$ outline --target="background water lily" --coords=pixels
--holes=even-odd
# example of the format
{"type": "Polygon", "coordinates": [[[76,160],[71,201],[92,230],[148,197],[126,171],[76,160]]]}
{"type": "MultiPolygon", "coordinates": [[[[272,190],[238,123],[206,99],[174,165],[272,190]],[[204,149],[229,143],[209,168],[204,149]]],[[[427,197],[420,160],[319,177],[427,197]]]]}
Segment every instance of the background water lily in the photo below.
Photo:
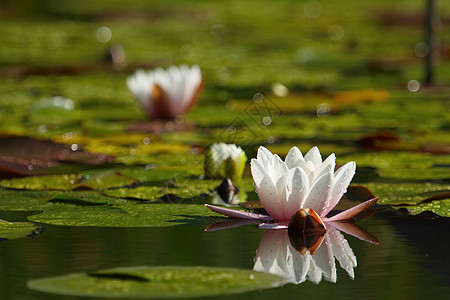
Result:
{"type": "Polygon", "coordinates": [[[191,67],[184,64],[179,66],[170,66],[165,70],[161,68],[157,68],[151,71],[138,70],[134,75],[127,78],[127,85],[130,91],[132,92],[139,103],[148,115],[153,118],[175,118],[176,116],[184,114],[197,103],[198,97],[203,83],[201,70],[199,66],[195,65],[191,67]]]}
{"type": "Polygon", "coordinates": [[[321,218],[325,217],[337,204],[346,190],[355,173],[357,163],[353,162],[346,163],[335,172],[335,155],[331,154],[323,161],[318,147],[311,148],[304,157],[297,147],[291,148],[284,161],[280,157],[261,146],[258,151],[257,158],[251,160],[251,169],[256,191],[263,206],[273,219],[281,223],[285,223],[289,221],[292,215],[302,208],[313,209],[321,218]]]}
{"type": "Polygon", "coordinates": [[[216,143],[208,148],[205,153],[205,178],[216,178],[220,179],[229,177],[233,182],[237,183],[243,175],[247,159],[245,152],[239,147],[234,144],[216,143]]]}

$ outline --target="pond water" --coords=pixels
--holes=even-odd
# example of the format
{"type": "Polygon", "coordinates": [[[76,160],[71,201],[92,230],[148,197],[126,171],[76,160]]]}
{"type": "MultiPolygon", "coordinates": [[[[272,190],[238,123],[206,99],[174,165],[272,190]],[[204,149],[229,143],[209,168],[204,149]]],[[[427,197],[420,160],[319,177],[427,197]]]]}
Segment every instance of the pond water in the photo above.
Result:
{"type": "Polygon", "coordinates": [[[352,184],[368,188],[344,197],[349,201],[379,197],[377,212],[370,218],[358,221],[358,225],[378,239],[379,246],[343,233],[357,260],[353,279],[336,259],[337,281],[304,282],[231,295],[219,295],[203,299],[271,299],[275,298],[392,299],[447,298],[450,291],[450,269],[448,231],[450,223],[450,144],[448,107],[450,72],[450,1],[439,1],[441,56],[435,67],[436,85],[423,84],[424,37],[420,21],[425,1],[400,0],[338,1],[193,1],[73,1],[33,0],[26,5],[10,1],[0,2],[0,299],[88,299],[36,291],[27,287],[30,280],[123,267],[143,266],[218,267],[252,271],[263,252],[282,266],[292,265],[296,270],[282,270],[299,276],[303,270],[300,264],[275,256],[265,245],[279,245],[280,250],[292,249],[286,231],[268,232],[251,225],[206,232],[214,218],[201,204],[181,211],[181,204],[211,202],[212,192],[224,177],[208,179],[204,170],[205,152],[212,143],[225,142],[243,146],[248,158],[239,190],[242,202],[258,200],[248,164],[261,144],[283,158],[294,145],[304,152],[317,144],[324,158],[335,152],[338,166],[355,160],[358,170],[352,184]],[[184,64],[201,66],[204,82],[199,104],[183,117],[168,121],[153,120],[136,102],[126,83],[135,70],[184,64]],[[42,223],[43,231],[32,237],[25,237],[36,224],[42,223]],[[10,231],[8,221],[27,221],[25,225],[10,231]],[[114,49],[120,49],[121,62],[114,60],[114,49]]]}
{"type": "MultiPolygon", "coordinates": [[[[158,228],[115,228],[47,226],[41,234],[32,238],[25,238],[3,241],[0,245],[0,257],[9,257],[0,261],[0,287],[2,299],[81,299],[77,297],[53,295],[30,290],[25,286],[29,279],[61,275],[77,272],[86,272],[122,266],[167,266],[165,265],[228,267],[251,270],[254,265],[255,253],[265,232],[252,224],[240,227],[210,232],[204,232],[206,225],[195,225],[158,228]]],[[[350,278],[336,260],[337,282],[333,283],[323,280],[318,285],[307,280],[300,284],[287,284],[281,287],[225,296],[210,297],[210,299],[272,299],[276,297],[310,297],[344,299],[356,296],[363,299],[418,299],[432,295],[436,299],[443,299],[449,293],[450,265],[447,256],[450,250],[446,229],[450,223],[447,218],[428,220],[421,217],[403,217],[384,209],[380,209],[368,219],[358,221],[358,225],[368,231],[379,240],[379,245],[370,244],[348,235],[344,234],[357,259],[357,266],[354,270],[355,278],[350,278]]],[[[20,217],[17,213],[2,212],[2,217],[13,216],[20,217]]]]}

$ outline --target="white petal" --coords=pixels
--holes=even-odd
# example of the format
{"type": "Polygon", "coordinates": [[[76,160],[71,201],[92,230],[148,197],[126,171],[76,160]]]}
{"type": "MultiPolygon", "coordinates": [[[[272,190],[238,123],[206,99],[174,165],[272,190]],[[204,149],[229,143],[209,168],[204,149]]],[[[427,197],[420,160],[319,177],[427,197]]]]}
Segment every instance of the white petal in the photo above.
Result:
{"type": "Polygon", "coordinates": [[[319,149],[315,146],[308,151],[304,157],[305,162],[310,161],[314,164],[315,170],[319,170],[322,163],[322,160],[321,155],[319,149]]]}
{"type": "Polygon", "coordinates": [[[357,265],[357,261],[355,256],[347,241],[344,237],[337,229],[331,228],[327,233],[330,238],[332,248],[332,252],[334,256],[339,262],[341,267],[346,270],[346,271],[351,278],[354,278],[354,269],[357,265]]]}
{"type": "Polygon", "coordinates": [[[323,215],[321,214],[319,215],[324,216],[335,207],[340,200],[344,193],[346,192],[347,188],[355,173],[356,167],[356,162],[349,162],[340,168],[334,175],[332,182],[332,188],[330,192],[330,196],[325,206],[323,211],[323,215]]]}
{"type": "Polygon", "coordinates": [[[304,164],[304,160],[303,156],[301,152],[298,148],[294,146],[294,147],[291,148],[285,159],[285,162],[289,169],[293,169],[294,167],[298,167],[303,165],[304,164]]]}
{"type": "Polygon", "coordinates": [[[314,261],[316,266],[322,271],[324,277],[328,280],[332,282],[336,282],[337,278],[337,272],[334,258],[331,246],[331,242],[328,234],[326,234],[324,238],[324,242],[322,244],[312,257],[314,261]]]}
{"type": "Polygon", "coordinates": [[[319,170],[318,171],[317,177],[320,177],[321,175],[331,171],[332,172],[334,173],[335,167],[335,154],[333,153],[327,157],[323,162],[319,170]]]}
{"type": "Polygon", "coordinates": [[[285,217],[289,218],[300,209],[302,208],[309,190],[309,183],[308,178],[306,174],[303,169],[299,168],[294,169],[290,170],[285,182],[284,191],[282,195],[283,199],[286,199],[286,203],[284,205],[285,217]]]}
{"type": "Polygon", "coordinates": [[[278,182],[279,179],[286,176],[289,170],[285,163],[282,160],[278,155],[274,155],[273,162],[273,172],[270,173],[274,182],[278,182]]]}
{"type": "Polygon", "coordinates": [[[251,159],[251,171],[255,184],[255,188],[259,198],[262,204],[265,209],[275,220],[279,220],[283,219],[283,216],[281,202],[278,192],[274,183],[260,162],[256,159],[251,159]]]}
{"type": "Polygon", "coordinates": [[[315,180],[316,178],[316,169],[314,165],[311,161],[307,161],[303,166],[301,166],[304,170],[308,176],[308,179],[311,185],[315,180]]]}
{"type": "Polygon", "coordinates": [[[262,237],[258,248],[256,252],[255,262],[253,270],[261,272],[272,273],[286,277],[285,268],[286,270],[285,262],[280,261],[278,257],[281,251],[285,248],[282,244],[282,235],[284,235],[284,232],[280,230],[267,230],[262,237]]]}
{"type": "Polygon", "coordinates": [[[332,173],[330,172],[324,174],[315,181],[310,189],[309,193],[303,207],[315,210],[317,214],[318,214],[322,217],[324,216],[322,212],[323,212],[324,206],[329,196],[329,191],[331,184],[332,177],[332,173]]]}
{"type": "Polygon", "coordinates": [[[260,146],[257,153],[257,159],[263,164],[266,169],[270,166],[270,167],[272,166],[273,156],[273,155],[269,150],[262,146],[260,146]]]}
{"type": "Polygon", "coordinates": [[[293,273],[295,276],[294,278],[293,283],[297,284],[301,283],[305,281],[311,264],[311,255],[307,254],[303,255],[300,252],[296,250],[290,245],[290,249],[292,253],[292,262],[291,264],[293,269],[293,273]]]}
{"type": "Polygon", "coordinates": [[[250,164],[251,172],[254,182],[256,186],[260,186],[263,181],[265,178],[269,178],[270,179],[269,175],[268,175],[266,170],[262,164],[260,160],[252,158],[250,164]]]}

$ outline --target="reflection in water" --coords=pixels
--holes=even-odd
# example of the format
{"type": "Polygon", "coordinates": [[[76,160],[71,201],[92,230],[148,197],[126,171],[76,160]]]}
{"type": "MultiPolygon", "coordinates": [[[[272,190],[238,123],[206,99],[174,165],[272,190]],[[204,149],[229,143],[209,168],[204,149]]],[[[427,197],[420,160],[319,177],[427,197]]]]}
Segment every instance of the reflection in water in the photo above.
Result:
{"type": "Polygon", "coordinates": [[[337,282],[337,272],[335,260],[336,258],[340,265],[348,274],[352,278],[354,278],[354,269],[357,265],[357,261],[352,249],[340,231],[334,228],[329,228],[324,235],[320,235],[315,238],[307,237],[301,242],[304,236],[290,237],[287,230],[267,230],[264,234],[258,247],[253,270],[257,271],[275,274],[287,278],[289,282],[297,284],[304,282],[307,279],[312,282],[318,284],[323,278],[328,281],[337,282]]]}

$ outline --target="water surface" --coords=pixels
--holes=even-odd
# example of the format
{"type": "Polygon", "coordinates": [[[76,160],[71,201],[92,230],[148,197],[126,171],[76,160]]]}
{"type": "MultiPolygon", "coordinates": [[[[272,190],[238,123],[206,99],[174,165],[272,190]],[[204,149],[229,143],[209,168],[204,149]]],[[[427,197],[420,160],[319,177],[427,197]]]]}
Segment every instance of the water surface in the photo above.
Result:
{"type": "MultiPolygon", "coordinates": [[[[230,267],[252,270],[254,264],[255,252],[265,231],[252,225],[212,232],[204,232],[204,225],[170,227],[166,228],[107,228],[48,226],[43,233],[33,238],[25,238],[0,242],[0,288],[3,299],[82,299],[78,297],[69,297],[47,294],[26,289],[27,280],[37,278],[62,275],[75,272],[83,272],[122,266],[162,266],[166,265],[230,267]]],[[[418,217],[404,217],[385,211],[379,211],[369,219],[358,221],[360,226],[374,235],[380,242],[379,246],[361,241],[351,236],[344,234],[358,261],[353,280],[336,260],[338,282],[334,283],[323,280],[317,285],[309,281],[299,284],[287,284],[278,288],[241,294],[216,297],[210,299],[272,299],[276,297],[311,297],[345,299],[356,297],[366,299],[396,298],[403,299],[415,299],[432,296],[437,299],[444,298],[450,291],[448,284],[450,277],[450,263],[446,256],[450,248],[446,233],[449,223],[447,219],[428,220],[418,217]]]]}

